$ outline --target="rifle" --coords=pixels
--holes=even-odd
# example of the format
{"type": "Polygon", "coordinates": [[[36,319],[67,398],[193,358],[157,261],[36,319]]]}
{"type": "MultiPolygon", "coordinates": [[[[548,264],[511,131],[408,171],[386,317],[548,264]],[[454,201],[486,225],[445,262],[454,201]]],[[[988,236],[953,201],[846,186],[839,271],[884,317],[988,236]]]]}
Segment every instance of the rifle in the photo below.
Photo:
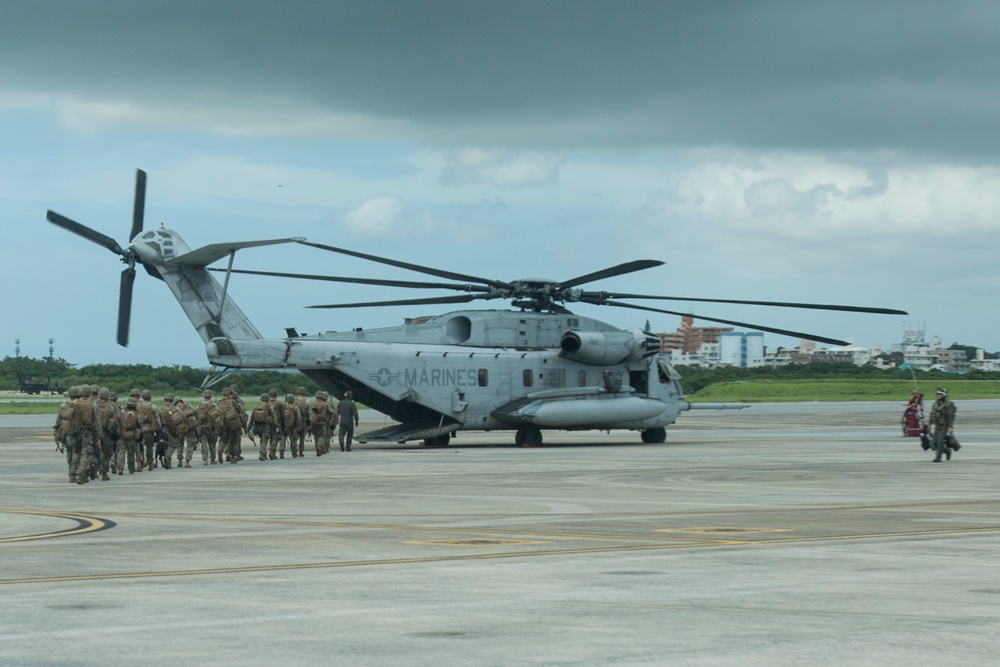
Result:
{"type": "Polygon", "coordinates": [[[257,444],[249,427],[245,426],[243,428],[244,433],[245,433],[248,437],[252,444],[257,448],[257,444]]]}

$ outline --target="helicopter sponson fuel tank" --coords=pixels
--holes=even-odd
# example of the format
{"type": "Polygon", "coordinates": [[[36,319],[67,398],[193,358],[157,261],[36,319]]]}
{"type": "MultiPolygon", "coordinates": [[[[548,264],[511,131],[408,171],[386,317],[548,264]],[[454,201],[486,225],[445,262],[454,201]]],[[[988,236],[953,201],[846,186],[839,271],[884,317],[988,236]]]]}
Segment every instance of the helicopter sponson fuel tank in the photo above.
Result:
{"type": "Polygon", "coordinates": [[[218,243],[191,249],[173,229],[143,229],[146,176],[140,169],[137,173],[131,232],[125,248],[112,238],[50,210],[48,221],[111,251],[126,265],[121,275],[118,317],[118,343],[127,346],[136,264],[166,283],[203,342],[212,367],[202,386],[208,388],[240,369],[297,369],[339,399],[351,390],[356,401],[385,414],[399,424],[360,437],[401,441],[420,438],[431,444],[446,445],[450,436],[462,430],[515,430],[515,444],[540,445],[542,429],[633,429],[641,432],[643,443],[661,443],[680,412],[695,408],[684,398],[679,375],[660,351],[659,337],[639,328],[625,329],[574,313],[567,307],[577,303],[675,315],[834,345],[848,342],[814,334],[635,304],[633,300],[677,301],[906,315],[905,311],[845,305],[684,297],[587,290],[583,285],[664,265],[659,259],[632,260],[565,280],[530,279],[500,280],[405,262],[309,241],[300,237],[218,243]],[[266,276],[350,284],[353,291],[363,285],[452,292],[445,296],[315,305],[308,308],[425,307],[429,305],[501,300],[519,309],[462,310],[404,321],[403,326],[301,335],[290,327],[284,337],[264,337],[228,295],[229,281],[236,275],[266,276]],[[317,250],[374,262],[435,277],[435,282],[234,269],[236,251],[292,243],[317,250]],[[220,260],[228,260],[225,268],[209,266],[220,260]],[[224,273],[221,285],[212,272],[224,273]]]}

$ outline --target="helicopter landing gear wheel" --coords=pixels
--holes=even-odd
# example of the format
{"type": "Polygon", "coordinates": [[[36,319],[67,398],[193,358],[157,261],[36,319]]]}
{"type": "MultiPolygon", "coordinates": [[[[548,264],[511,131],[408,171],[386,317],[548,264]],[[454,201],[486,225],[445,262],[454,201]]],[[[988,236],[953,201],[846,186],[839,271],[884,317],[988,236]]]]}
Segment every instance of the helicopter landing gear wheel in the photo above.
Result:
{"type": "Polygon", "coordinates": [[[647,429],[641,432],[641,436],[642,442],[648,444],[663,444],[666,440],[666,429],[662,427],[647,429]]]}
{"type": "Polygon", "coordinates": [[[428,438],[424,440],[425,446],[432,447],[448,447],[450,440],[450,433],[446,433],[441,435],[428,438]]]}
{"type": "Polygon", "coordinates": [[[541,446],[543,440],[541,430],[532,425],[519,427],[515,435],[515,445],[523,447],[536,447],[541,446]]]}

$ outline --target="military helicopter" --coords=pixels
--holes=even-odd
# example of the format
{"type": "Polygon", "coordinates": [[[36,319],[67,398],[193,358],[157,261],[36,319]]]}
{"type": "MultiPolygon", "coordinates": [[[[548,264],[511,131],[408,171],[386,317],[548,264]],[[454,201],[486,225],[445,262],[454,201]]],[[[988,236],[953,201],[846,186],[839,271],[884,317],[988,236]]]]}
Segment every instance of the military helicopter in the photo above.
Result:
{"type": "MultiPolygon", "coordinates": [[[[397,424],[358,436],[361,441],[419,441],[443,447],[460,431],[514,430],[515,445],[541,446],[544,430],[636,430],[644,443],[665,443],[667,427],[684,411],[700,408],[744,407],[739,404],[694,405],[685,400],[678,373],[660,353],[660,338],[639,328],[624,329],[572,313],[565,304],[582,303],[677,315],[685,313],[635,304],[623,300],[660,300],[736,304],[887,314],[907,314],[900,310],[826,304],[694,298],[585,290],[582,285],[663,265],[659,260],[635,260],[562,281],[540,279],[496,280],[395,260],[314,242],[299,237],[213,244],[192,250],[173,229],[143,229],[146,173],[138,169],[129,247],[124,249],[110,237],[50,210],[47,220],[112,251],[127,265],[121,275],[117,341],[127,347],[136,263],[166,283],[204,342],[211,369],[202,386],[211,387],[238,369],[297,369],[340,399],[349,389],[358,401],[389,416],[397,424]],[[307,306],[313,308],[359,308],[467,303],[482,300],[508,300],[516,310],[461,310],[427,318],[408,320],[401,326],[303,336],[288,328],[285,337],[265,338],[227,294],[232,275],[241,274],[459,292],[450,296],[307,306]],[[238,250],[285,243],[296,243],[432,276],[450,282],[423,282],[233,269],[235,255],[238,250]],[[228,257],[225,269],[209,265],[228,257]],[[211,272],[224,272],[222,285],[211,272]]],[[[837,345],[846,341],[761,325],[695,315],[698,319],[837,345]]]]}

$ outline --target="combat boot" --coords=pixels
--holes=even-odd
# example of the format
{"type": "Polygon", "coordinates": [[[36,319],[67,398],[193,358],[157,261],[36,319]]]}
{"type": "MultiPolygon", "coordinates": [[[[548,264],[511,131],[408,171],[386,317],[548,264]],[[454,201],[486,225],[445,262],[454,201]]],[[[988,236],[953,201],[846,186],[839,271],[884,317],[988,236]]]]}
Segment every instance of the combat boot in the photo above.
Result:
{"type": "Polygon", "coordinates": [[[190,459],[185,459],[183,468],[184,467],[186,468],[190,468],[192,467],[190,464],[190,459]]]}
{"type": "Polygon", "coordinates": [[[163,461],[164,463],[164,469],[168,469],[167,470],[171,469],[171,459],[168,457],[164,457],[163,461]]]}
{"type": "Polygon", "coordinates": [[[104,481],[109,481],[110,478],[107,471],[101,471],[101,480],[104,481]]]}
{"type": "Polygon", "coordinates": [[[277,457],[273,451],[268,454],[268,459],[271,460],[275,460],[278,458],[277,457]]]}
{"type": "Polygon", "coordinates": [[[76,476],[71,474],[70,476],[69,474],[69,483],[76,483],[77,480],[76,476]]]}
{"type": "Polygon", "coordinates": [[[76,482],[79,485],[86,484],[89,480],[89,479],[88,475],[84,474],[80,475],[77,475],[76,482]]]}

